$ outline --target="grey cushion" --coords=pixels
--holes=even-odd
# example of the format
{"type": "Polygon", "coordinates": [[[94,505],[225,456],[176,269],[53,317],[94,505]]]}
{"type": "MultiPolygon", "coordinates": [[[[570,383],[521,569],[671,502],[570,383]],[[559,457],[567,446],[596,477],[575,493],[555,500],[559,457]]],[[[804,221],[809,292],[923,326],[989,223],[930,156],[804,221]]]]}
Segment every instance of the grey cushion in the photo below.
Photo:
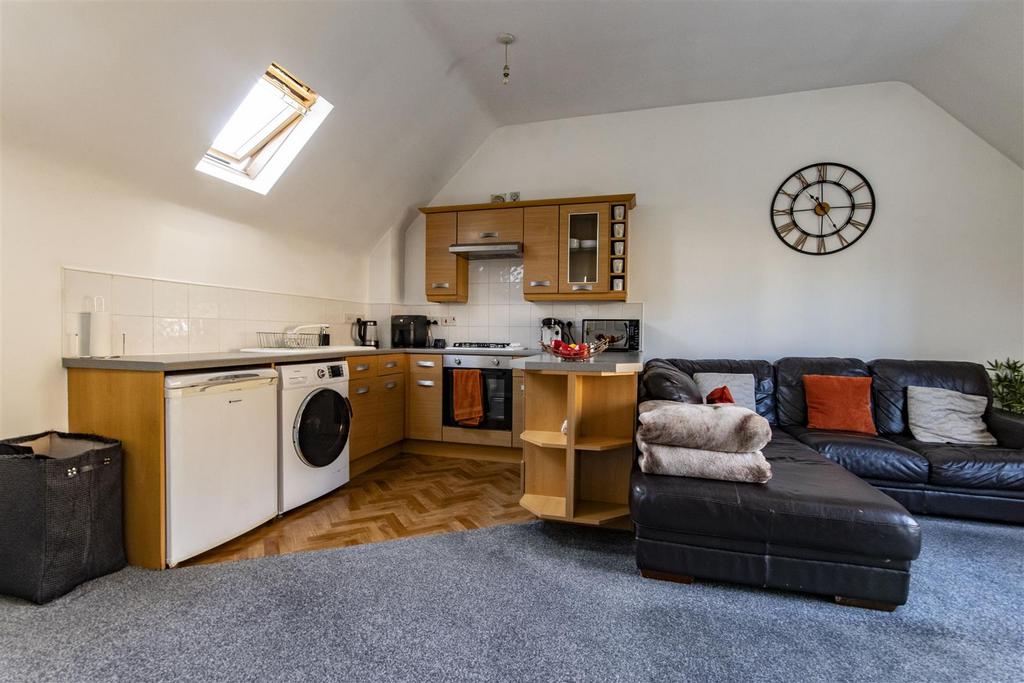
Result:
{"type": "Polygon", "coordinates": [[[694,373],[693,378],[705,399],[710,392],[717,388],[724,386],[728,387],[736,404],[756,412],[755,385],[755,379],[753,374],[724,373],[709,372],[705,373],[694,373]]]}
{"type": "Polygon", "coordinates": [[[988,405],[988,398],[940,388],[907,386],[909,428],[916,440],[927,443],[943,443],[989,445],[997,445],[996,439],[987,429],[982,417],[988,405]]]}

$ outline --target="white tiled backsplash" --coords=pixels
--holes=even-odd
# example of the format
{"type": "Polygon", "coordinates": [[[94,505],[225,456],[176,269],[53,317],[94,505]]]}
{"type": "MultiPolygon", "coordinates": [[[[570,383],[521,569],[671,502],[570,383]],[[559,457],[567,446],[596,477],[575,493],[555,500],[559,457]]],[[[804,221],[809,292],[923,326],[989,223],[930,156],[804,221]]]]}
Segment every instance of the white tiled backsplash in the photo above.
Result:
{"type": "Polygon", "coordinates": [[[633,318],[642,320],[642,303],[597,302],[586,304],[558,303],[534,303],[524,301],[522,293],[522,260],[484,260],[470,261],[469,301],[465,304],[431,304],[419,306],[392,306],[392,314],[423,314],[440,321],[447,316],[455,316],[455,325],[434,327],[433,336],[445,338],[449,344],[456,342],[506,341],[517,342],[528,348],[537,348],[540,337],[540,323],[542,318],[549,317],[573,321],[573,333],[578,341],[582,337],[581,320],[588,318],[633,318]]]}
{"type": "Polygon", "coordinates": [[[71,351],[73,334],[78,334],[81,355],[89,352],[89,328],[87,312],[92,311],[93,297],[102,296],[107,310],[112,313],[112,337],[111,350],[112,354],[193,353],[228,351],[257,345],[256,331],[278,332],[300,324],[325,322],[331,324],[332,344],[351,344],[351,323],[345,323],[346,313],[367,317],[390,315],[385,307],[344,300],[308,297],[125,276],[65,268],[63,272],[63,351],[66,356],[71,351]]]}

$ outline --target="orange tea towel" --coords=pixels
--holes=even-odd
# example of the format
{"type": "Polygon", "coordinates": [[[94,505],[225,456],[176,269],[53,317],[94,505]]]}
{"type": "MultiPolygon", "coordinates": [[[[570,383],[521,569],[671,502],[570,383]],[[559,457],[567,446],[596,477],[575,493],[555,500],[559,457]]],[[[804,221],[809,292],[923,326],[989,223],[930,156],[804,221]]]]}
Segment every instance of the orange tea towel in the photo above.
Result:
{"type": "Polygon", "coordinates": [[[461,425],[470,427],[479,425],[483,418],[482,373],[478,370],[468,370],[458,369],[453,371],[453,414],[455,421],[461,425]]]}

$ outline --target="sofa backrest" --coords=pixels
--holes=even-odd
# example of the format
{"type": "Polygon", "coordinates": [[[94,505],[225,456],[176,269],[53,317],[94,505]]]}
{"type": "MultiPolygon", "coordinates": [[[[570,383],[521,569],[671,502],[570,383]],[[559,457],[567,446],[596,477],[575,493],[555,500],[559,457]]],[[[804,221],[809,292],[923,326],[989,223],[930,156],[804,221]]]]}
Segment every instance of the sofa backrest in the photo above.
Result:
{"type": "Polygon", "coordinates": [[[984,367],[976,363],[953,361],[917,361],[886,359],[873,360],[869,365],[872,378],[872,389],[876,429],[883,434],[902,434],[908,432],[907,417],[907,386],[916,386],[942,388],[968,394],[984,396],[988,398],[987,414],[992,408],[992,392],[990,378],[984,367]]]}
{"type": "Polygon", "coordinates": [[[755,399],[757,412],[772,424],[777,424],[775,393],[775,383],[774,370],[770,362],[762,360],[740,360],[718,359],[690,360],[684,359],[658,359],[647,362],[645,370],[661,367],[670,366],[682,372],[691,378],[696,373],[719,373],[752,374],[755,380],[755,399]]]}
{"type": "Polygon", "coordinates": [[[804,375],[813,374],[824,375],[864,377],[870,376],[867,364],[859,359],[827,357],[819,358],[797,357],[786,357],[775,362],[776,380],[776,403],[779,424],[785,426],[805,426],[807,422],[807,411],[803,380],[804,375]]]}

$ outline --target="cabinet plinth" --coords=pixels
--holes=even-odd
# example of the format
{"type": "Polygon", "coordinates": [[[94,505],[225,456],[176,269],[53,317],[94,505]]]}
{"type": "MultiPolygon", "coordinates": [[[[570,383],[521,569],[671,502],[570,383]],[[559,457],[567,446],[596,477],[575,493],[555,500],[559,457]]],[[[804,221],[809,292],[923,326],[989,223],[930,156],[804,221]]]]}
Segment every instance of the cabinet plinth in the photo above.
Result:
{"type": "Polygon", "coordinates": [[[629,479],[634,455],[633,435],[636,406],[637,373],[576,373],[568,370],[564,372],[526,372],[525,428],[520,437],[523,441],[524,471],[522,506],[540,518],[589,525],[603,525],[618,521],[628,516],[629,479]]]}

